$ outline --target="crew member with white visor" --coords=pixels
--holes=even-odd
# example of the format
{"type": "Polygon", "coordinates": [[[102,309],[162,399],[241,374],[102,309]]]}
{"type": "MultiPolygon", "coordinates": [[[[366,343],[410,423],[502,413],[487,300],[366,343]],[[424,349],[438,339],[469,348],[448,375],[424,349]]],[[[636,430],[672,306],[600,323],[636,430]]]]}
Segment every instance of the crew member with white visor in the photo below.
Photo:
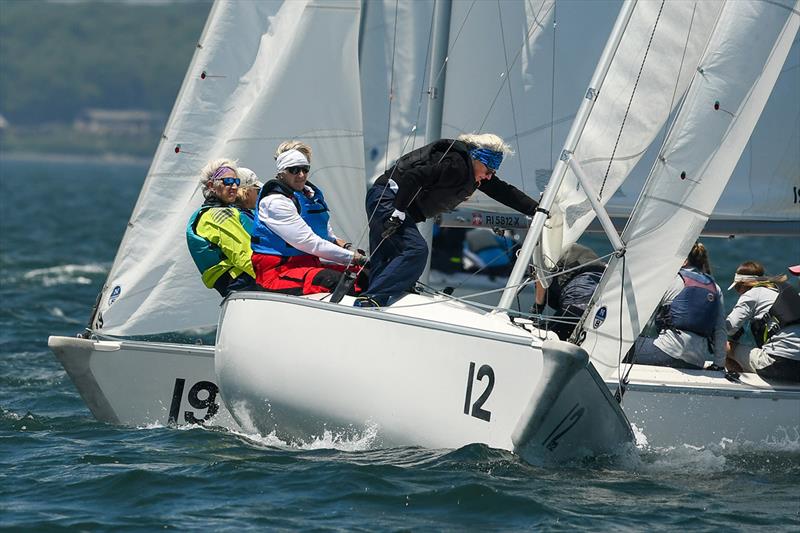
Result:
{"type": "Polygon", "coordinates": [[[330,224],[330,213],[322,190],[308,181],[310,169],[311,148],[297,141],[287,141],[279,146],[276,158],[277,176],[262,187],[258,200],[256,221],[252,239],[253,256],[252,260],[258,284],[269,291],[300,295],[333,291],[341,278],[341,273],[347,268],[356,269],[366,264],[367,258],[345,241],[334,234],[330,224]]]}

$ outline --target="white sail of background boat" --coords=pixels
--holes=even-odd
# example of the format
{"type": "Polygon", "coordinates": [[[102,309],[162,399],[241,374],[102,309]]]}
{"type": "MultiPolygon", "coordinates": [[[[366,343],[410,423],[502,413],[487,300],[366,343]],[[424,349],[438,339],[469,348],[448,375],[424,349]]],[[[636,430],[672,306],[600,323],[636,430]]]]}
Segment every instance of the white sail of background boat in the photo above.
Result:
{"type": "MultiPolygon", "coordinates": [[[[433,18],[433,2],[217,2],[213,7],[112,270],[100,296],[90,339],[51,338],[50,343],[96,417],[105,421],[130,424],[192,422],[198,419],[235,427],[219,397],[212,347],[119,340],[109,336],[149,335],[216,324],[219,309],[216,294],[202,286],[183,244],[184,223],[201,199],[194,173],[211,157],[237,156],[263,178],[272,172],[271,148],[284,138],[302,138],[314,147],[314,181],[328,191],[342,191],[332,197],[335,230],[355,241],[364,229],[363,206],[364,179],[381,172],[391,161],[423,138],[421,120],[427,108],[428,39],[433,18]],[[353,59],[358,46],[362,52],[359,68],[353,59]],[[320,97],[327,93],[337,100],[333,105],[320,97]]],[[[552,147],[562,145],[569,122],[610,27],[603,27],[604,4],[550,1],[510,3],[456,1],[452,9],[443,130],[449,136],[484,125],[515,143],[519,158],[506,161],[504,179],[513,179],[520,165],[518,186],[533,196],[544,184],[535,177],[553,166],[552,147]],[[553,34],[552,16],[572,11],[569,19],[558,17],[559,38],[597,28],[585,36],[586,47],[578,53],[553,34]],[[482,98],[471,101],[470,64],[490,82],[476,87],[482,98]],[[461,113],[446,101],[460,96],[468,99],[461,113]],[[507,46],[503,54],[497,49],[498,35],[507,46]],[[556,72],[569,68],[568,84],[556,72]],[[575,90],[573,108],[564,103],[575,90]],[[513,127],[506,123],[513,114],[518,120],[513,127]],[[483,98],[498,95],[493,106],[483,98]],[[548,129],[555,124],[552,142],[548,129]]],[[[473,406],[494,382],[481,363],[454,371],[451,396],[459,390],[458,415],[474,423],[473,406]]],[[[479,414],[495,402],[520,416],[530,395],[530,385],[541,374],[541,360],[527,361],[512,369],[518,394],[501,401],[498,388],[474,411],[479,414]]],[[[509,429],[501,436],[473,439],[468,431],[446,445],[477,441],[512,448],[509,429]]],[[[424,383],[441,390],[442,382],[425,382],[418,373],[408,380],[414,390],[424,383]]],[[[736,385],[712,380],[710,387],[740,392],[736,385]]],[[[640,30],[635,44],[632,50],[643,49],[648,30],[640,30]]],[[[520,333],[503,322],[499,338],[520,333]]],[[[453,312],[471,324],[473,313],[465,308],[453,312]]],[[[427,368],[438,353],[421,362],[417,368],[427,368]]],[[[658,409],[636,415],[660,417],[658,409]]],[[[692,23],[692,33],[703,26],[699,19],[692,23]]],[[[316,313],[318,304],[301,300],[316,313]]]]}

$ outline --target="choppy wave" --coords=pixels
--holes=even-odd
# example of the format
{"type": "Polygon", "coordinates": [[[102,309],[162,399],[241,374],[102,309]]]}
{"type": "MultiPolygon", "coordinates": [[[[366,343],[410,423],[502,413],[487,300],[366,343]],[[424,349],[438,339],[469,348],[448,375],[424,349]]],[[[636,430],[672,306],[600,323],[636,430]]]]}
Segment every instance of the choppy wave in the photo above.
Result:
{"type": "MultiPolygon", "coordinates": [[[[110,266],[106,264],[94,263],[87,264],[71,264],[31,270],[22,275],[22,279],[28,282],[40,283],[43,287],[50,287],[62,285],[87,285],[92,283],[93,279],[87,276],[91,274],[104,275],[108,273],[110,266]]],[[[11,283],[17,281],[13,279],[7,280],[11,283]]]]}

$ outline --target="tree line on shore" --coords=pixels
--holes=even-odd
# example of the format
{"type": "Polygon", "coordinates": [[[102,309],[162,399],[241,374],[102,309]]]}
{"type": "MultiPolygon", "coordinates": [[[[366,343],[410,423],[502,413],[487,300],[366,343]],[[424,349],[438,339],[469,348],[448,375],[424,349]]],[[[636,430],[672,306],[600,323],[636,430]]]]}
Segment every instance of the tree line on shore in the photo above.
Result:
{"type": "Polygon", "coordinates": [[[177,93],[201,32],[211,4],[210,0],[181,1],[166,3],[130,3],[95,1],[61,3],[41,1],[3,0],[0,4],[0,113],[11,126],[32,127],[44,124],[71,124],[86,108],[127,109],[144,109],[168,114],[177,93]]]}

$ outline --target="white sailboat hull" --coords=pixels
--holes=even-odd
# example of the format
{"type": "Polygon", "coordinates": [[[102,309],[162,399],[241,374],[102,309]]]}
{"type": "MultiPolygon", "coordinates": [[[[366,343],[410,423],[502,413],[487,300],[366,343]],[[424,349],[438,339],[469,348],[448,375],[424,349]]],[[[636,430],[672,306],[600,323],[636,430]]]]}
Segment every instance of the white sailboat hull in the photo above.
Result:
{"type": "MultiPolygon", "coordinates": [[[[722,444],[729,442],[761,444],[772,442],[800,442],[800,385],[768,383],[754,374],[742,374],[738,381],[728,381],[722,373],[697,370],[677,370],[672,368],[638,365],[632,371],[622,405],[628,418],[644,436],[650,446],[664,447],[687,445],[700,446],[722,444]]],[[[616,391],[617,383],[609,381],[609,388],[616,391]]]]}
{"type": "MultiPolygon", "coordinates": [[[[797,441],[800,433],[800,387],[791,385],[772,385],[753,375],[743,374],[739,383],[729,381],[716,372],[681,370],[640,365],[633,368],[622,405],[627,417],[652,447],[717,445],[729,440],[739,443],[797,441]]],[[[95,418],[103,422],[133,426],[187,424],[186,413],[190,411],[197,421],[208,416],[208,408],[193,408],[189,396],[193,388],[219,388],[214,370],[214,347],[130,341],[104,341],[52,336],[48,344],[62,364],[95,418]],[[175,398],[176,389],[181,389],[179,379],[184,383],[177,404],[175,398]],[[169,418],[175,404],[179,407],[173,421],[169,418]]],[[[213,401],[219,411],[204,423],[239,430],[218,393],[213,401]]],[[[475,400],[485,390],[488,379],[473,384],[475,400]]],[[[465,396],[467,370],[460,369],[462,403],[465,396]]],[[[607,386],[613,393],[617,388],[617,381],[608,381],[607,386]]],[[[207,392],[198,390],[197,398],[207,399],[207,392]]],[[[410,390],[417,385],[409,383],[406,390],[410,390]]]]}
{"type": "Polygon", "coordinates": [[[103,422],[132,426],[177,425],[200,423],[234,429],[238,427],[221,401],[214,371],[214,347],[131,341],[111,341],[51,336],[48,341],[49,346],[65,369],[95,418],[103,422]]]}
{"type": "Polygon", "coordinates": [[[473,442],[518,452],[527,459],[558,460],[579,455],[614,452],[633,437],[622,412],[588,362],[588,356],[581,349],[559,341],[544,342],[502,317],[483,315],[461,305],[417,295],[409,295],[387,310],[366,310],[307,299],[262,293],[240,293],[229,298],[223,305],[216,347],[216,370],[225,405],[245,430],[276,434],[283,439],[305,441],[329,431],[346,434],[374,428],[381,445],[417,445],[434,448],[456,448],[473,442]]]}

